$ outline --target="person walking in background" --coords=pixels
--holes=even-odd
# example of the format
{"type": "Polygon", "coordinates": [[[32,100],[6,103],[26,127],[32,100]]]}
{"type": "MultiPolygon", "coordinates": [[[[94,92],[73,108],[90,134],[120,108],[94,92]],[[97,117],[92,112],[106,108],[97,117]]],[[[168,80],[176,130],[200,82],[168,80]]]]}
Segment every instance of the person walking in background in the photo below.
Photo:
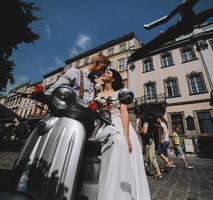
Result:
{"type": "Polygon", "coordinates": [[[162,177],[158,163],[156,157],[155,152],[155,148],[154,135],[155,131],[154,118],[151,116],[145,116],[141,123],[142,125],[142,129],[140,125],[137,129],[138,133],[142,136],[143,150],[144,160],[146,171],[150,173],[149,171],[150,169],[154,169],[155,173],[153,177],[157,179],[163,178],[162,177]]]}
{"type": "Polygon", "coordinates": [[[173,167],[172,163],[169,162],[168,158],[168,154],[169,138],[169,131],[167,126],[165,122],[164,123],[161,117],[157,117],[156,120],[157,123],[159,127],[158,130],[159,145],[158,146],[157,153],[161,158],[164,161],[165,165],[165,169],[169,169],[169,168],[173,167]]]}
{"type": "Polygon", "coordinates": [[[172,162],[173,162],[175,158],[180,158],[182,160],[185,167],[186,168],[191,169],[195,167],[188,165],[188,163],[187,162],[181,146],[180,144],[180,140],[179,135],[180,131],[179,127],[175,126],[174,129],[173,133],[171,134],[171,138],[173,145],[174,152],[175,156],[173,157],[172,162]]]}

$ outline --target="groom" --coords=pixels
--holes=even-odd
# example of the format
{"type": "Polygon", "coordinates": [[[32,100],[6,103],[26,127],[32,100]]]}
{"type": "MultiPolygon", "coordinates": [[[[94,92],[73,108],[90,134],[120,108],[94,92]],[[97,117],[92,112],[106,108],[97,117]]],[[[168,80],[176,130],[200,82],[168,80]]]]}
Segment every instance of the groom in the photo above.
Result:
{"type": "Polygon", "coordinates": [[[53,91],[54,89],[62,84],[71,84],[74,80],[74,83],[73,88],[78,92],[80,97],[86,102],[87,102],[93,99],[95,94],[94,87],[94,76],[96,76],[100,77],[105,71],[110,63],[109,59],[105,56],[101,54],[92,57],[90,62],[85,68],[81,70],[81,69],[72,68],[67,71],[62,77],[58,79],[58,81],[53,84],[47,91],[48,93],[53,91]],[[83,82],[83,88],[82,90],[81,82],[83,82]],[[81,72],[82,74],[82,79],[81,76],[81,72]],[[79,93],[83,92],[82,93],[82,94],[79,93]]]}

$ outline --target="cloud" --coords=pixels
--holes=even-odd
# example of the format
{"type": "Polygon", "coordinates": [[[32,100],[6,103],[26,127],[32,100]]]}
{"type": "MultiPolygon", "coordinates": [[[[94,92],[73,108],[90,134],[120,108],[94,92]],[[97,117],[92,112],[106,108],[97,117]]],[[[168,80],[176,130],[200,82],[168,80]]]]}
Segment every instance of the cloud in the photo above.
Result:
{"type": "Polygon", "coordinates": [[[80,51],[76,49],[78,48],[74,47],[72,48],[69,50],[68,50],[70,58],[71,57],[72,57],[78,54],[80,51]]]}
{"type": "Polygon", "coordinates": [[[28,82],[30,80],[28,76],[18,75],[17,78],[17,83],[21,83],[28,82]]]}
{"type": "Polygon", "coordinates": [[[79,34],[75,42],[74,41],[74,46],[70,49],[68,51],[70,57],[71,57],[75,56],[83,51],[88,50],[91,46],[92,40],[91,42],[91,37],[88,35],[83,34],[79,34]]]}
{"type": "Polygon", "coordinates": [[[83,49],[84,50],[89,48],[90,47],[91,39],[88,35],[80,34],[78,37],[77,41],[76,42],[76,46],[77,46],[83,49]]]}
{"type": "Polygon", "coordinates": [[[49,25],[45,25],[45,30],[48,37],[50,37],[51,33],[50,26],[49,25]]]}
{"type": "Polygon", "coordinates": [[[61,58],[60,59],[57,55],[55,58],[55,62],[57,66],[61,66],[65,64],[64,63],[61,58]]]}

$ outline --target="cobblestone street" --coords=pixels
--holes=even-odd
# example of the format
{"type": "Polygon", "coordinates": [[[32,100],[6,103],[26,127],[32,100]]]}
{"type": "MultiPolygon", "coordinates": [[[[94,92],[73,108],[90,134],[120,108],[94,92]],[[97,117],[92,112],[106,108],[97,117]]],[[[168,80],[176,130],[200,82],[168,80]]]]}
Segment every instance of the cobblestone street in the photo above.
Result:
{"type": "MultiPolygon", "coordinates": [[[[181,164],[177,159],[177,167],[170,170],[169,173],[163,173],[163,178],[158,180],[154,179],[150,176],[148,176],[148,180],[150,188],[152,200],[211,200],[213,196],[213,159],[207,159],[199,158],[195,155],[188,155],[187,159],[190,164],[194,165],[194,169],[184,169],[181,164]]],[[[12,166],[13,162],[17,157],[18,154],[13,152],[0,152],[0,184],[4,184],[4,182],[10,174],[10,170],[12,166]]]]}
{"type": "Polygon", "coordinates": [[[180,162],[177,162],[177,167],[172,169],[171,169],[169,173],[163,173],[163,178],[159,180],[152,179],[149,175],[148,179],[152,198],[152,200],[160,200],[158,199],[167,200],[208,200],[212,199],[213,193],[213,160],[207,159],[202,159],[191,155],[187,157],[190,164],[194,165],[194,169],[185,169],[182,167],[180,162]]]}

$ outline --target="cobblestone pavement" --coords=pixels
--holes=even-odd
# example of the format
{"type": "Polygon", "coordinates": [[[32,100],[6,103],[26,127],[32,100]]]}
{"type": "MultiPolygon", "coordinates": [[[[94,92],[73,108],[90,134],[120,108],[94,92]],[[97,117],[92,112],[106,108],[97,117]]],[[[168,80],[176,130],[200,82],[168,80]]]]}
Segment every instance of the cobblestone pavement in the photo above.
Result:
{"type": "MultiPolygon", "coordinates": [[[[195,155],[188,155],[187,159],[190,164],[194,165],[194,169],[186,169],[182,167],[180,161],[176,162],[177,167],[170,170],[169,173],[163,173],[163,178],[158,180],[154,179],[150,176],[148,176],[148,181],[149,183],[152,200],[209,200],[213,199],[213,159],[207,159],[199,158],[195,155]]],[[[2,184],[4,180],[9,176],[12,165],[16,158],[18,154],[14,152],[0,152],[0,183],[2,184]]]]}
{"type": "Polygon", "coordinates": [[[163,178],[158,180],[151,178],[153,177],[148,176],[148,181],[149,183],[152,200],[209,200],[213,199],[213,159],[203,159],[196,156],[187,156],[187,159],[190,164],[194,165],[194,169],[184,169],[179,161],[176,163],[177,167],[170,170],[169,173],[163,173],[163,178]]]}

